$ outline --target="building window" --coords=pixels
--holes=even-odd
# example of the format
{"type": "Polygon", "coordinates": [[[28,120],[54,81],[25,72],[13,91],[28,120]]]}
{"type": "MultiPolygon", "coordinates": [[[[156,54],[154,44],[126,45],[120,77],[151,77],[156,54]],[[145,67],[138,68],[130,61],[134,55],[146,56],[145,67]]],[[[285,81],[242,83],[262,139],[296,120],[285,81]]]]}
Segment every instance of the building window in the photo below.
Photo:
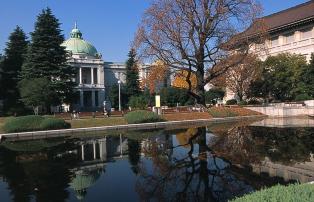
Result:
{"type": "Polygon", "coordinates": [[[271,46],[274,47],[278,46],[279,44],[279,37],[278,36],[271,39],[271,46]]]}
{"type": "Polygon", "coordinates": [[[305,29],[307,30],[302,30],[301,33],[301,39],[305,39],[312,38],[312,29],[305,29]]]}
{"type": "Polygon", "coordinates": [[[284,44],[288,44],[294,42],[294,33],[291,33],[284,36],[284,44]]]}

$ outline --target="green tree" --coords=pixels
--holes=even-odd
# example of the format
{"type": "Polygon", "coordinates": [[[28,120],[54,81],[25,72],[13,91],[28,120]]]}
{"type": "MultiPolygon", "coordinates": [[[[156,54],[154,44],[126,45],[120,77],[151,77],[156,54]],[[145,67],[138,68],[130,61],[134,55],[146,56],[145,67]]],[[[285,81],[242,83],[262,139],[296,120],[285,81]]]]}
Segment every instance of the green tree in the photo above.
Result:
{"type": "Polygon", "coordinates": [[[53,88],[52,90],[50,79],[49,81],[47,78],[36,78],[32,79],[25,79],[19,82],[20,88],[21,98],[25,105],[29,106],[33,108],[35,115],[36,113],[36,109],[41,106],[45,106],[46,103],[50,103],[52,98],[56,97],[56,93],[53,88]]]}
{"type": "Polygon", "coordinates": [[[57,105],[63,103],[71,103],[72,99],[74,96],[74,88],[75,84],[73,80],[75,77],[75,68],[67,65],[67,54],[64,47],[60,46],[64,39],[64,37],[61,33],[59,20],[53,15],[51,9],[47,8],[38,15],[35,25],[35,30],[31,34],[31,41],[25,62],[22,68],[21,77],[24,81],[29,79],[38,78],[45,78],[48,82],[49,88],[54,92],[51,97],[47,97],[44,104],[47,110],[49,111],[51,105],[57,105]]]}
{"type": "Polygon", "coordinates": [[[257,80],[251,83],[251,87],[250,94],[258,97],[263,97],[267,99],[273,99],[281,101],[288,101],[295,100],[302,90],[300,84],[301,80],[302,80],[301,76],[303,71],[307,66],[305,58],[301,55],[291,54],[287,53],[283,53],[276,56],[271,56],[267,58],[263,64],[263,68],[261,77],[257,80]]]}
{"type": "Polygon", "coordinates": [[[127,97],[129,98],[132,96],[136,96],[140,94],[141,90],[140,91],[139,79],[139,75],[137,63],[136,58],[136,53],[134,49],[131,49],[128,54],[128,58],[129,57],[126,63],[126,86],[127,97]]]}
{"type": "Polygon", "coordinates": [[[18,26],[14,30],[9,36],[9,40],[6,45],[5,51],[4,58],[0,67],[1,81],[1,95],[4,100],[4,109],[6,113],[15,112],[21,112],[23,109],[23,105],[20,100],[20,96],[18,88],[18,83],[19,79],[18,75],[21,70],[25,55],[27,51],[27,38],[23,30],[18,26]]]}
{"type": "Polygon", "coordinates": [[[194,102],[194,99],[188,95],[188,91],[187,89],[183,89],[171,87],[165,87],[167,88],[163,88],[160,90],[161,102],[162,105],[166,105],[172,107],[177,106],[177,104],[181,105],[182,106],[195,103],[194,102]]]}
{"type": "Polygon", "coordinates": [[[219,88],[214,88],[210,89],[205,93],[206,103],[216,104],[218,99],[222,100],[225,95],[225,91],[223,89],[219,88]]]}
{"type": "Polygon", "coordinates": [[[314,58],[314,54],[312,54],[311,57],[310,63],[302,69],[302,71],[300,75],[300,81],[298,85],[298,98],[300,98],[309,99],[314,98],[314,58]]]}

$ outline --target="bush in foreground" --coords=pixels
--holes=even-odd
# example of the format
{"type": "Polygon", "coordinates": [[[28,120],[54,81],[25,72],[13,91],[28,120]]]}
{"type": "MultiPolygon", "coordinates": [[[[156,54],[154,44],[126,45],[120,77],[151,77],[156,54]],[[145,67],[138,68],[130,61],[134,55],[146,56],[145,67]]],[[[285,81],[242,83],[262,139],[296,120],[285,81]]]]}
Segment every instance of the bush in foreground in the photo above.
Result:
{"type": "Polygon", "coordinates": [[[43,130],[50,130],[63,129],[67,129],[71,127],[71,124],[67,122],[66,123],[63,119],[51,118],[46,118],[41,122],[40,127],[43,130]]]}
{"type": "Polygon", "coordinates": [[[166,121],[163,119],[158,115],[152,112],[143,110],[136,110],[138,111],[134,111],[130,112],[124,116],[126,120],[129,124],[144,123],[159,122],[166,121]]]}
{"type": "Polygon", "coordinates": [[[8,133],[21,132],[35,131],[44,130],[61,129],[70,128],[71,125],[63,120],[64,119],[59,119],[55,118],[38,116],[34,115],[33,115],[28,116],[14,117],[8,119],[5,123],[3,127],[3,130],[8,133]]]}
{"type": "Polygon", "coordinates": [[[263,190],[255,192],[233,200],[233,202],[249,202],[254,201],[254,202],[275,201],[295,201],[302,202],[313,201],[314,195],[314,185],[310,184],[291,184],[293,185],[285,186],[279,185],[263,190]]]}

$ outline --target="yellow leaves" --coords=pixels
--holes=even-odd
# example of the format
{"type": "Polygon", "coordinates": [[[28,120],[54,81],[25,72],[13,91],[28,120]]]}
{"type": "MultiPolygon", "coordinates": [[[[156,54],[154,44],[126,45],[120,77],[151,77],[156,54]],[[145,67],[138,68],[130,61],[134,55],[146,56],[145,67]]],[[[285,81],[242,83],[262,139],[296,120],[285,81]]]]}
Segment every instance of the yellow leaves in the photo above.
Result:
{"type": "MultiPolygon", "coordinates": [[[[174,81],[173,79],[172,85],[173,87],[189,89],[189,84],[186,80],[186,79],[189,75],[187,70],[180,70],[175,73],[174,81]]],[[[193,91],[196,87],[197,83],[196,75],[193,73],[192,72],[190,76],[191,86],[191,87],[193,91]]]]}
{"type": "Polygon", "coordinates": [[[179,144],[180,145],[186,148],[190,148],[189,141],[192,137],[196,135],[198,131],[197,128],[190,128],[185,132],[184,132],[176,134],[176,138],[179,144]]]}

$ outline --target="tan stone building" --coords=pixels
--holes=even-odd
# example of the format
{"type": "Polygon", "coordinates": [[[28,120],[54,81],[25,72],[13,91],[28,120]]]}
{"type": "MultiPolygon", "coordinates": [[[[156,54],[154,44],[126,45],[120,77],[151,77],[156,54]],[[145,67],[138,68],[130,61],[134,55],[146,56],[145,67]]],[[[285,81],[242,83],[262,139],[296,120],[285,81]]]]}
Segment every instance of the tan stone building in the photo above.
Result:
{"type": "MultiPolygon", "coordinates": [[[[267,35],[266,39],[264,44],[252,44],[251,51],[255,53],[259,56],[261,60],[265,60],[269,56],[273,56],[277,55],[281,53],[285,53],[300,54],[304,56],[309,63],[311,56],[314,51],[314,0],[312,0],[307,2],[290,8],[270,15],[264,17],[260,19],[265,27],[267,35]]],[[[234,92],[227,89],[226,95],[224,100],[237,99],[234,92]]],[[[248,35],[254,36],[255,32],[257,31],[253,28],[257,26],[252,26],[246,31],[248,35]]]]}

